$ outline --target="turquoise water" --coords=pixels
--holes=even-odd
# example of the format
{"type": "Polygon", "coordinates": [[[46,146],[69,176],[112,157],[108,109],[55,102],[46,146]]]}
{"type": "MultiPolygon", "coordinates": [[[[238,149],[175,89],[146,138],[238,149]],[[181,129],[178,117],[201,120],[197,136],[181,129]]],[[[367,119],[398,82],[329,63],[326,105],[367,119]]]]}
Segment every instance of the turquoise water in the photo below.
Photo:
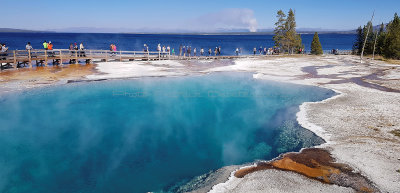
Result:
{"type": "Polygon", "coordinates": [[[0,97],[0,192],[118,192],[177,191],[177,184],[183,184],[194,177],[228,165],[245,163],[260,159],[271,159],[282,153],[322,143],[321,139],[299,126],[295,120],[295,115],[300,104],[306,101],[318,101],[333,96],[335,92],[321,88],[280,83],[253,79],[251,74],[235,73],[218,73],[209,75],[172,78],[147,78],[136,80],[126,80],[79,83],[33,90],[7,95],[0,97]]]}

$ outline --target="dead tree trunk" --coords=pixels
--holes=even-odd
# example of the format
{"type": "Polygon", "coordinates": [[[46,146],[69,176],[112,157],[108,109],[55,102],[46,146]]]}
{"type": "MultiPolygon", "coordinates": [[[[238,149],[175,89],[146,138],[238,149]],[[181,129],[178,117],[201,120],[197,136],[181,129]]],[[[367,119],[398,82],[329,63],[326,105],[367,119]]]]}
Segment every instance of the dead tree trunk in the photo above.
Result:
{"type": "MultiPolygon", "coordinates": [[[[370,26],[367,24],[367,33],[365,37],[363,45],[361,54],[360,63],[362,63],[363,55],[366,43],[369,33],[370,26]]],[[[372,28],[373,28],[372,23],[372,21],[374,17],[374,12],[375,12],[374,10],[370,23],[372,28]]]]}

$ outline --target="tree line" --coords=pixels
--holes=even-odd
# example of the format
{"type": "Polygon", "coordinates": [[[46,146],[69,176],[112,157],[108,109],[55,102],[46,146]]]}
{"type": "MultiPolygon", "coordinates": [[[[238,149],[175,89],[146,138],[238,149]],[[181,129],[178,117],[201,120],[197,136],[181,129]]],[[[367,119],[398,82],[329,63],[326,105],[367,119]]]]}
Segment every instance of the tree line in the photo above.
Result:
{"type": "Polygon", "coordinates": [[[357,36],[356,40],[353,45],[353,53],[356,54],[361,55],[362,50],[365,42],[364,54],[380,55],[386,58],[391,59],[400,59],[400,19],[396,12],[393,19],[386,25],[382,23],[379,27],[379,29],[374,29],[372,22],[370,21],[362,27],[360,26],[357,30],[357,36]],[[367,34],[368,30],[370,33],[367,34]]]}

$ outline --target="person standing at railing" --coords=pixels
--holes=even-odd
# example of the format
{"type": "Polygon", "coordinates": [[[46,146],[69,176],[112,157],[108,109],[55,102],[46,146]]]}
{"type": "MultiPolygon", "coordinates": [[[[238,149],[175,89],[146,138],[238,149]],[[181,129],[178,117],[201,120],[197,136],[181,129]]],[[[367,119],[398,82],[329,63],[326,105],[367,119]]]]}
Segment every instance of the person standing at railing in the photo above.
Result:
{"type": "Polygon", "coordinates": [[[29,51],[30,51],[34,48],[32,47],[30,42],[28,42],[26,46],[26,50],[29,51]]]}
{"type": "Polygon", "coordinates": [[[157,46],[158,57],[162,56],[161,55],[160,51],[161,53],[161,47],[159,43],[157,46]]]}
{"type": "MultiPolygon", "coordinates": [[[[51,41],[49,41],[48,46],[47,44],[48,50],[53,50],[53,45],[51,41]]],[[[50,57],[54,57],[54,52],[52,51],[48,51],[49,58],[50,57]]]]}
{"type": "Polygon", "coordinates": [[[197,49],[195,47],[193,50],[193,54],[196,58],[197,54],[197,49]]]}
{"type": "Polygon", "coordinates": [[[203,56],[204,54],[204,49],[202,47],[200,50],[200,55],[203,56]]]}
{"type": "Polygon", "coordinates": [[[172,49],[172,53],[171,53],[174,57],[175,55],[175,51],[173,47],[172,49]]]}
{"type": "Polygon", "coordinates": [[[167,52],[169,56],[171,53],[171,49],[169,45],[168,45],[166,49],[167,49],[167,52]]]}
{"type": "Polygon", "coordinates": [[[179,59],[182,55],[182,45],[180,45],[179,50],[179,59]]]}
{"type": "Polygon", "coordinates": [[[162,53],[163,57],[165,57],[166,49],[166,47],[164,45],[162,48],[162,53]]]}
{"type": "Polygon", "coordinates": [[[83,44],[81,41],[79,48],[81,50],[80,53],[80,57],[86,57],[84,50],[83,52],[84,48],[83,44]]]}
{"type": "Polygon", "coordinates": [[[236,48],[235,52],[237,57],[239,54],[239,48],[236,48]]]}
{"type": "Polygon", "coordinates": [[[31,52],[33,48],[34,47],[32,47],[30,42],[28,42],[26,46],[26,50],[29,52],[27,54],[29,58],[32,58],[32,53],[31,52]]]}
{"type": "Polygon", "coordinates": [[[186,47],[184,45],[182,49],[183,57],[187,56],[186,55],[186,47]]]}
{"type": "Polygon", "coordinates": [[[211,56],[212,52],[212,49],[210,47],[208,51],[208,56],[211,56]]]}
{"type": "Polygon", "coordinates": [[[72,43],[71,43],[69,47],[70,53],[72,57],[74,53],[73,52],[74,47],[72,43]]]}
{"type": "Polygon", "coordinates": [[[147,56],[149,51],[147,44],[144,44],[144,50],[143,48],[144,52],[144,56],[147,56]]]}
{"type": "Polygon", "coordinates": [[[7,46],[6,48],[6,44],[2,44],[2,46],[0,43],[0,49],[1,47],[0,52],[0,56],[2,56],[0,59],[5,60],[7,55],[9,54],[7,54],[8,48],[7,46]]]}
{"type": "Polygon", "coordinates": [[[46,50],[48,50],[48,44],[46,40],[43,42],[43,48],[46,50]]]}

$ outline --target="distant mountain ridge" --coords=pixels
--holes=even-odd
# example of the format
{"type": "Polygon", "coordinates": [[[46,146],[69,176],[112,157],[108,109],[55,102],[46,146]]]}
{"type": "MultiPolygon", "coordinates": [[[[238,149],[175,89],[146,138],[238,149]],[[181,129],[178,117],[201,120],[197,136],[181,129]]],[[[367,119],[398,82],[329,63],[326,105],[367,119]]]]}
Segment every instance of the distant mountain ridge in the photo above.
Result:
{"type": "MultiPolygon", "coordinates": [[[[251,32],[247,29],[218,29],[212,32],[206,32],[186,30],[172,30],[148,28],[135,29],[123,28],[103,28],[81,27],[74,27],[70,28],[57,29],[43,30],[45,31],[33,30],[18,29],[8,28],[0,28],[0,32],[17,33],[44,33],[48,32],[53,33],[114,33],[147,34],[205,34],[209,35],[213,34],[218,35],[228,34],[233,35],[258,35],[265,34],[269,35],[273,34],[274,29],[270,28],[264,29],[258,29],[257,32],[251,32]]],[[[315,28],[298,28],[297,32],[301,34],[309,34],[317,32],[321,34],[325,34],[329,33],[334,34],[355,34],[357,30],[338,30],[315,28]]],[[[379,26],[373,26],[379,29],[380,24],[379,26]]]]}
{"type": "Polygon", "coordinates": [[[30,30],[21,29],[7,28],[0,28],[0,32],[16,33],[25,33],[34,32],[38,33],[45,32],[52,32],[50,31],[46,31],[30,30]]]}

